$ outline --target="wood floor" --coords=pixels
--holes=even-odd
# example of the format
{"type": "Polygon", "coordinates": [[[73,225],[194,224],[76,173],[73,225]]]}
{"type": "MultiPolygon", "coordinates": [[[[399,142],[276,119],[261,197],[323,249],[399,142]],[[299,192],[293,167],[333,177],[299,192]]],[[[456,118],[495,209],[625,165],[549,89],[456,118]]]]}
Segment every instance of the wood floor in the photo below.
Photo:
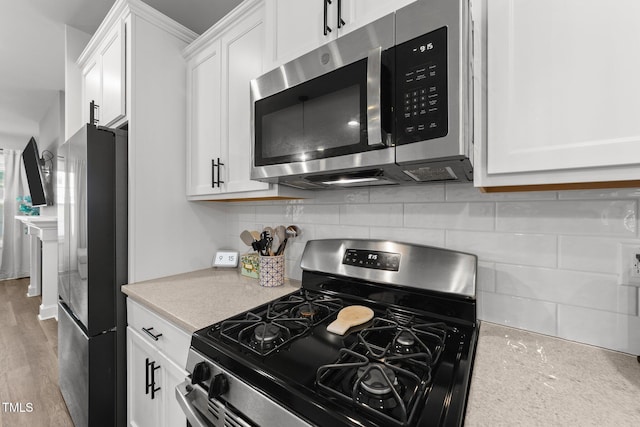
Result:
{"type": "Polygon", "coordinates": [[[55,319],[39,321],[37,317],[42,298],[26,296],[29,279],[24,279],[0,281],[0,427],[74,427],[58,387],[57,346],[57,323],[55,319]]]}

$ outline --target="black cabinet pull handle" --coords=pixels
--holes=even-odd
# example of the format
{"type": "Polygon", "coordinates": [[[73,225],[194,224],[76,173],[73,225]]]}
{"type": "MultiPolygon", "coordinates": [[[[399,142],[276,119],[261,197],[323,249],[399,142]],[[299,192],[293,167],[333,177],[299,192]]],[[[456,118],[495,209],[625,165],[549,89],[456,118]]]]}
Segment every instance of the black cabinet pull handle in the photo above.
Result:
{"type": "Polygon", "coordinates": [[[220,188],[220,184],[224,183],[225,182],[220,180],[220,166],[224,166],[223,162],[222,164],[219,157],[218,159],[217,157],[217,162],[216,164],[216,160],[212,159],[212,188],[216,187],[220,188]],[[217,174],[216,171],[216,167],[217,169],[217,174]]]}
{"type": "Polygon", "coordinates": [[[91,100],[89,108],[90,108],[90,113],[89,124],[94,125],[98,125],[96,124],[100,121],[96,117],[96,112],[99,112],[99,105],[95,104],[95,100],[91,100]]]}
{"type": "Polygon", "coordinates": [[[150,369],[149,369],[151,365],[149,361],[149,358],[146,358],[145,365],[145,394],[149,394],[150,388],[151,387],[149,379],[150,374],[149,376],[150,369]]]}
{"type": "Polygon", "coordinates": [[[339,29],[345,26],[346,22],[343,20],[342,15],[342,0],[337,0],[337,25],[338,29],[339,29]]]}
{"type": "Polygon", "coordinates": [[[155,366],[155,361],[151,363],[151,399],[153,400],[155,397],[155,393],[160,390],[161,390],[161,387],[155,387],[155,371],[159,369],[160,369],[161,366],[155,366]]]}
{"type": "Polygon", "coordinates": [[[219,185],[225,182],[220,180],[220,166],[225,166],[223,165],[225,164],[221,163],[220,158],[217,158],[218,165],[216,166],[218,167],[217,172],[217,184],[219,188],[221,186],[219,185]]]}
{"type": "Polygon", "coordinates": [[[324,0],[324,35],[327,36],[332,30],[328,25],[328,5],[331,4],[331,0],[324,0]]]}
{"type": "Polygon", "coordinates": [[[213,159],[211,159],[211,188],[216,188],[216,161],[213,159]]]}
{"type": "Polygon", "coordinates": [[[148,335],[155,341],[158,341],[159,337],[163,336],[162,335],[162,333],[156,334],[155,335],[151,332],[154,328],[153,327],[149,328],[144,328],[143,326],[142,331],[143,331],[148,335]]]}

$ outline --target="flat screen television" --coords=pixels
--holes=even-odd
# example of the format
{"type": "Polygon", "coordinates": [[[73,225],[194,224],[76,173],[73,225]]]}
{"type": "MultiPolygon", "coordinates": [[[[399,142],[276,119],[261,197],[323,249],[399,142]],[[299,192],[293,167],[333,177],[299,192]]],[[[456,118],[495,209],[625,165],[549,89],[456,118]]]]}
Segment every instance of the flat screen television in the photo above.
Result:
{"type": "Polygon", "coordinates": [[[32,206],[44,206],[53,204],[53,199],[47,190],[51,180],[51,170],[45,170],[45,161],[41,159],[35,139],[32,136],[24,149],[22,155],[23,162],[26,174],[31,198],[32,202],[32,206]]]}

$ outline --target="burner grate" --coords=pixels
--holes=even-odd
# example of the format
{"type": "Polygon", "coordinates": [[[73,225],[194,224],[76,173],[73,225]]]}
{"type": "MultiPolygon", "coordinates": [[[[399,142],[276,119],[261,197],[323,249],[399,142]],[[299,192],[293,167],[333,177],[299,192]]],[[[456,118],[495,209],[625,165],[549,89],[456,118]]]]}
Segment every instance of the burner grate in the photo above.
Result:
{"type": "Polygon", "coordinates": [[[373,319],[371,326],[358,332],[357,341],[350,349],[342,349],[336,363],[322,366],[316,372],[316,383],[320,390],[337,397],[346,402],[354,403],[369,412],[399,426],[407,425],[423,399],[418,398],[427,394],[432,381],[432,372],[443,351],[448,333],[453,329],[441,322],[426,323],[414,317],[387,310],[385,317],[377,317],[373,319]]]}
{"type": "Polygon", "coordinates": [[[266,320],[262,317],[250,312],[242,319],[233,319],[222,322],[220,330],[221,336],[259,355],[264,356],[270,354],[308,331],[311,325],[309,319],[299,318],[287,318],[283,317],[273,320],[266,320]]]}
{"type": "Polygon", "coordinates": [[[284,300],[277,301],[269,305],[266,315],[268,319],[273,320],[281,318],[302,318],[309,319],[313,325],[319,324],[338,311],[343,307],[342,299],[334,298],[322,295],[313,295],[306,291],[300,291],[300,294],[292,295],[284,300]]]}
{"type": "Polygon", "coordinates": [[[373,361],[366,356],[353,350],[342,348],[337,363],[321,366],[316,372],[316,383],[321,390],[344,401],[353,402],[368,412],[382,418],[395,425],[403,426],[407,424],[417,409],[416,399],[427,386],[416,374],[393,363],[389,360],[373,361]]]}

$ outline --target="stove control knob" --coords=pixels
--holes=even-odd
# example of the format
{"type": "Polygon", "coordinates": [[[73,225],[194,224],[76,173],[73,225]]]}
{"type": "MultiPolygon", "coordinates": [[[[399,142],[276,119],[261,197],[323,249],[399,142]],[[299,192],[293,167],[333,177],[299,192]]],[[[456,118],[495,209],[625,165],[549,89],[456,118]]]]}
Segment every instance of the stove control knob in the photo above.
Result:
{"type": "Polygon", "coordinates": [[[213,377],[210,385],[208,395],[208,399],[216,399],[229,390],[229,383],[226,375],[222,374],[218,374],[213,377]]]}
{"type": "Polygon", "coordinates": [[[191,384],[201,384],[205,381],[208,380],[211,374],[209,365],[205,362],[199,362],[194,366],[193,370],[191,384]]]}

